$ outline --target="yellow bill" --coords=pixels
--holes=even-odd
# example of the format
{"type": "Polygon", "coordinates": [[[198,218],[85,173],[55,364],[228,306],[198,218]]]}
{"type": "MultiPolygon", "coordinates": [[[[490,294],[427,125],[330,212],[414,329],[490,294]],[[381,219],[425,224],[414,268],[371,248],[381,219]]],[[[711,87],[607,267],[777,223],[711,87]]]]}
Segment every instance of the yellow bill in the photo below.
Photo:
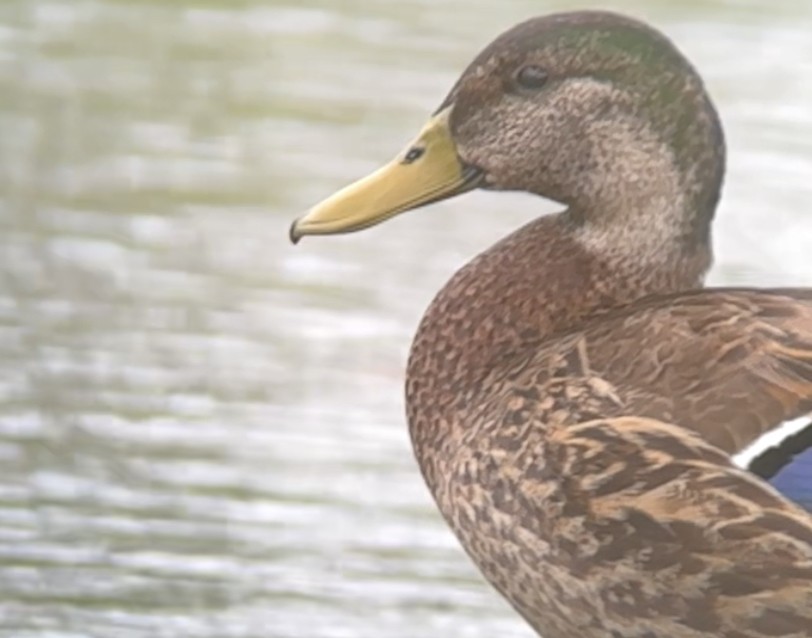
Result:
{"type": "Polygon", "coordinates": [[[368,176],[342,189],[317,205],[291,225],[290,236],[293,244],[306,235],[349,233],[372,226],[405,211],[458,194],[475,187],[480,174],[476,169],[466,168],[459,160],[449,127],[448,120],[451,106],[434,116],[423,129],[415,141],[391,162],[368,176]]]}

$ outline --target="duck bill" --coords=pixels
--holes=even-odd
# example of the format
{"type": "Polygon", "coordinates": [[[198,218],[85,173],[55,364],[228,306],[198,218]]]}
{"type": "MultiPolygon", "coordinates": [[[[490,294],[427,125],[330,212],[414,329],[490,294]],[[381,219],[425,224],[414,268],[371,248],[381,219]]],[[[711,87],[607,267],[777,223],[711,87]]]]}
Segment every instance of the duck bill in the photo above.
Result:
{"type": "Polygon", "coordinates": [[[364,178],[342,189],[317,205],[306,214],[294,222],[290,230],[290,238],[294,244],[305,235],[322,235],[348,233],[365,229],[406,211],[457,195],[475,187],[481,174],[474,167],[467,167],[459,160],[448,122],[451,106],[434,115],[422,130],[416,140],[391,162],[364,178]]]}

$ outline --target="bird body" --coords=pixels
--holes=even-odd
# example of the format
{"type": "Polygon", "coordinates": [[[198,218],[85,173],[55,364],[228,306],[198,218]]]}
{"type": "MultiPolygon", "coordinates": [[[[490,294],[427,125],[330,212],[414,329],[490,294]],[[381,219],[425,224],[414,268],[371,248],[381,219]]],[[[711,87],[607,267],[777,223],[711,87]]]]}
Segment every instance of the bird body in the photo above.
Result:
{"type": "Polygon", "coordinates": [[[473,60],[414,143],[385,168],[324,201],[292,226],[291,237],[359,230],[401,212],[476,188],[522,190],[562,202],[564,211],[534,221],[506,237],[461,269],[439,293],[422,319],[408,360],[406,389],[409,428],[418,464],[441,512],[481,572],[544,638],[812,638],[812,515],[802,507],[812,496],[812,360],[812,289],[702,289],[712,259],[711,228],[724,174],[724,139],[717,114],[695,69],[664,36],[640,22],[606,12],[579,12],[532,19],[504,33],[473,60]],[[794,424],[792,436],[752,452],[786,421],[794,424]],[[799,501],[794,503],[768,484],[769,479],[799,501]],[[733,459],[744,452],[742,469],[733,459]]]}

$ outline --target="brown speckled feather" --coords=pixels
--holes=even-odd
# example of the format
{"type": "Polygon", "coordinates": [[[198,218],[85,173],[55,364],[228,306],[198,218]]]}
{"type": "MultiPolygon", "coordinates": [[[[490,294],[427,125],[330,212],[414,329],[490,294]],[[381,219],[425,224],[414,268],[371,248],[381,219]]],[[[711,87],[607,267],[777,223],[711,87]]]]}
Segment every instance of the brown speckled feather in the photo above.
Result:
{"type": "MultiPolygon", "coordinates": [[[[432,489],[443,512],[484,573],[543,637],[650,636],[741,638],[763,636],[809,636],[812,629],[812,518],[753,475],[732,465],[728,454],[680,425],[719,439],[737,431],[796,414],[801,398],[812,398],[812,371],[784,359],[795,343],[790,320],[804,313],[778,313],[784,325],[766,310],[792,298],[751,291],[714,291],[656,300],[604,317],[569,336],[547,342],[508,373],[495,372],[489,381],[500,400],[479,406],[455,452],[444,454],[432,489]],[[806,384],[792,404],[766,400],[783,377],[806,384]],[[747,362],[724,360],[729,344],[736,343],[740,333],[749,334],[747,362]],[[699,372],[711,369],[711,385],[702,388],[694,374],[684,374],[687,362],[699,372]],[[714,309],[705,325],[689,321],[706,303],[714,309]],[[627,350],[634,343],[644,356],[617,358],[615,349],[627,350]],[[677,426],[635,414],[662,417],[675,413],[677,426]],[[755,303],[768,318],[749,313],[755,303]],[[720,436],[715,424],[728,425],[720,436]],[[729,401],[724,390],[736,390],[729,401]]],[[[806,367],[811,363],[809,334],[805,335],[806,367]]],[[[812,305],[806,309],[807,334],[812,326],[812,305]]]]}
{"type": "Polygon", "coordinates": [[[697,431],[707,441],[734,455],[779,423],[812,412],[812,291],[805,289],[770,291],[728,289],[704,291],[651,299],[588,322],[584,328],[559,340],[545,342],[521,364],[531,371],[517,376],[514,371],[506,373],[517,385],[538,383],[540,370],[552,359],[560,358],[576,364],[566,372],[575,375],[595,375],[612,384],[623,403],[614,414],[635,414],[674,422],[697,431]]]}
{"type": "Polygon", "coordinates": [[[487,577],[542,636],[577,638],[600,636],[694,638],[752,638],[764,636],[808,637],[812,623],[812,531],[808,515],[785,501],[759,479],[733,466],[721,450],[673,425],[638,417],[597,418],[574,424],[556,417],[569,413],[573,391],[581,391],[598,414],[609,409],[614,400],[599,383],[564,378],[539,389],[543,400],[520,395],[513,407],[531,416],[510,436],[511,411],[477,433],[478,446],[464,447],[448,467],[440,501],[458,536],[487,577]]]}

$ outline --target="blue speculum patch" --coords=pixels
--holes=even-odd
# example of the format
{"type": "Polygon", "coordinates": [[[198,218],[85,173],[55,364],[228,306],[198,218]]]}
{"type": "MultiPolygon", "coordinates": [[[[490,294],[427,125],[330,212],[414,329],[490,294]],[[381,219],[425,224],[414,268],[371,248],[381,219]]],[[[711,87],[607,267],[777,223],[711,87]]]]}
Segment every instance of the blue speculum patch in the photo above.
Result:
{"type": "Polygon", "coordinates": [[[781,468],[770,480],[771,484],[785,496],[812,512],[812,447],[794,456],[792,460],[781,468]]]}

